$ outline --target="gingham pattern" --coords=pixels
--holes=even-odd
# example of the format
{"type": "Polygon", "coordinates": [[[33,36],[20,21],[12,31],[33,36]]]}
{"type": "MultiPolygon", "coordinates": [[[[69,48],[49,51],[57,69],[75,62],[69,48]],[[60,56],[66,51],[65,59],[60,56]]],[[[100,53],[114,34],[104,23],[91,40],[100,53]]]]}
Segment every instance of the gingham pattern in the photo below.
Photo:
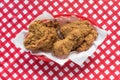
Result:
{"type": "Polygon", "coordinates": [[[12,80],[30,80],[28,79],[34,80],[38,79],[39,80],[69,80],[78,80],[83,79],[88,80],[93,79],[91,80],[98,79],[104,79],[119,80],[120,78],[120,1],[118,0],[95,0],[97,1],[90,0],[86,1],[80,0],[79,1],[75,0],[68,0],[70,1],[64,0],[41,0],[37,1],[32,0],[28,1],[26,0],[21,1],[16,0],[12,1],[8,0],[1,0],[0,3],[0,80],[7,80],[5,79],[12,80]],[[37,59],[28,52],[21,52],[19,48],[16,48],[12,42],[12,40],[16,35],[18,33],[23,29],[27,29],[27,25],[34,19],[44,11],[46,11],[54,15],[62,13],[68,13],[77,14],[88,18],[94,21],[100,27],[108,31],[108,35],[103,44],[99,46],[95,53],[85,61],[83,65],[79,66],[70,61],[68,62],[63,66],[62,67],[55,63],[51,61],[52,62],[46,62],[42,60],[37,59]]]}

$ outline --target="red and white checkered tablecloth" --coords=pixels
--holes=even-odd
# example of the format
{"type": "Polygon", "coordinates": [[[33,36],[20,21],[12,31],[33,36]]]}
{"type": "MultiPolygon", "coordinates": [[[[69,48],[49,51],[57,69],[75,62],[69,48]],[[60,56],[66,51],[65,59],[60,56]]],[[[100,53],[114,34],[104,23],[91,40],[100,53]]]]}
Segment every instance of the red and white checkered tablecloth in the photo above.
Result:
{"type": "Polygon", "coordinates": [[[85,80],[90,80],[90,79],[94,80],[98,79],[103,80],[120,80],[120,1],[118,0],[87,0],[78,0],[80,1],[74,0],[68,0],[70,1],[64,0],[38,0],[40,1],[34,0],[28,0],[30,1],[24,0],[10,0],[0,0],[0,80],[52,80],[85,80]],[[108,35],[104,42],[99,46],[94,54],[85,61],[83,65],[79,66],[70,61],[68,62],[63,66],[61,66],[54,62],[48,62],[41,60],[38,59],[33,56],[28,52],[21,52],[19,48],[16,48],[14,44],[13,45],[12,40],[22,29],[27,29],[27,25],[34,19],[44,11],[46,11],[54,15],[64,13],[69,14],[67,13],[74,14],[78,14],[78,15],[86,17],[92,20],[101,28],[107,30],[108,34],[108,35]]]}

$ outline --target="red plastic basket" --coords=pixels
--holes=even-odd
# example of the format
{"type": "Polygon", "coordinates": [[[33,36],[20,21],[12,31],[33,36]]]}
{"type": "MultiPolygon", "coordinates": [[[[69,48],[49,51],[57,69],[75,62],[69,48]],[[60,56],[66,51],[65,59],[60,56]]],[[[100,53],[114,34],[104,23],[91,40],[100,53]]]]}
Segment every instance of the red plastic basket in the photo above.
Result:
{"type": "MultiPolygon", "coordinates": [[[[87,18],[79,15],[74,15],[75,16],[81,19],[82,20],[88,20],[91,24],[96,25],[98,24],[95,24],[95,22],[93,22],[93,20],[87,18]]],[[[52,60],[44,56],[35,56],[35,58],[43,60],[47,62],[53,61],[52,60]]],[[[57,18],[61,16],[68,17],[72,16],[73,14],[60,14],[56,15],[53,15],[54,18],[57,18]]]]}

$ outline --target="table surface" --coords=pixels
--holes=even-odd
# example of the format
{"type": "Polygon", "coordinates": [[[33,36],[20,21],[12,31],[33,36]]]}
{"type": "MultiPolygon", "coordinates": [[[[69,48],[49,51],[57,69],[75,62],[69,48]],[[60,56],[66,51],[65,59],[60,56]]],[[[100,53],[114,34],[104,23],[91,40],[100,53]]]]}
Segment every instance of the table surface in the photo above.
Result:
{"type": "Polygon", "coordinates": [[[0,80],[6,80],[4,79],[13,80],[30,80],[28,79],[35,80],[60,80],[78,80],[83,79],[88,80],[93,79],[102,79],[107,80],[105,79],[111,80],[109,79],[115,80],[119,80],[120,78],[120,1],[118,0],[99,0],[93,1],[91,0],[87,1],[79,0],[81,1],[73,0],[68,0],[70,1],[64,0],[42,0],[36,1],[32,0],[28,1],[23,1],[13,0],[15,1],[6,0],[2,1],[2,0],[0,2],[0,80]],[[93,55],[86,60],[83,65],[79,66],[73,62],[69,61],[63,66],[61,66],[54,62],[48,62],[41,60],[38,59],[33,56],[28,52],[23,52],[12,43],[12,39],[23,29],[27,29],[27,25],[34,19],[44,11],[46,11],[52,14],[53,15],[66,13],[67,14],[76,14],[82,16],[83,16],[92,20],[101,28],[107,30],[108,34],[107,38],[105,40],[97,49],[94,53],[94,55],[93,55]]]}

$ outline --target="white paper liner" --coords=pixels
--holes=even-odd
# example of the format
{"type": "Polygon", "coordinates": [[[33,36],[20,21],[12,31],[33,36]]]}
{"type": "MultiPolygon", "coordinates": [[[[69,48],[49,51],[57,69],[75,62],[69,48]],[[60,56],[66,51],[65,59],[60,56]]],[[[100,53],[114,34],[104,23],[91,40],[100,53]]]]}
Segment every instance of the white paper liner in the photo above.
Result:
{"type": "MultiPolygon", "coordinates": [[[[41,52],[41,51],[37,53],[33,53],[31,52],[32,55],[43,55],[52,60],[61,65],[61,66],[65,64],[69,59],[75,63],[79,65],[83,64],[84,61],[95,52],[97,48],[105,39],[107,35],[107,31],[103,30],[96,26],[94,27],[97,29],[98,35],[97,39],[96,39],[91,47],[92,48],[90,48],[86,51],[81,52],[79,53],[75,51],[71,52],[71,54],[67,57],[69,58],[64,59],[60,59],[55,57],[55,56],[52,55],[52,53],[41,52]]],[[[22,30],[21,32],[17,34],[15,38],[14,37],[13,42],[17,48],[21,48],[22,52],[27,51],[29,50],[26,50],[23,44],[24,39],[24,35],[28,32],[26,30],[22,30]]],[[[43,14],[37,17],[35,20],[50,19],[54,18],[53,17],[53,16],[46,12],[43,12],[43,14]]]]}

